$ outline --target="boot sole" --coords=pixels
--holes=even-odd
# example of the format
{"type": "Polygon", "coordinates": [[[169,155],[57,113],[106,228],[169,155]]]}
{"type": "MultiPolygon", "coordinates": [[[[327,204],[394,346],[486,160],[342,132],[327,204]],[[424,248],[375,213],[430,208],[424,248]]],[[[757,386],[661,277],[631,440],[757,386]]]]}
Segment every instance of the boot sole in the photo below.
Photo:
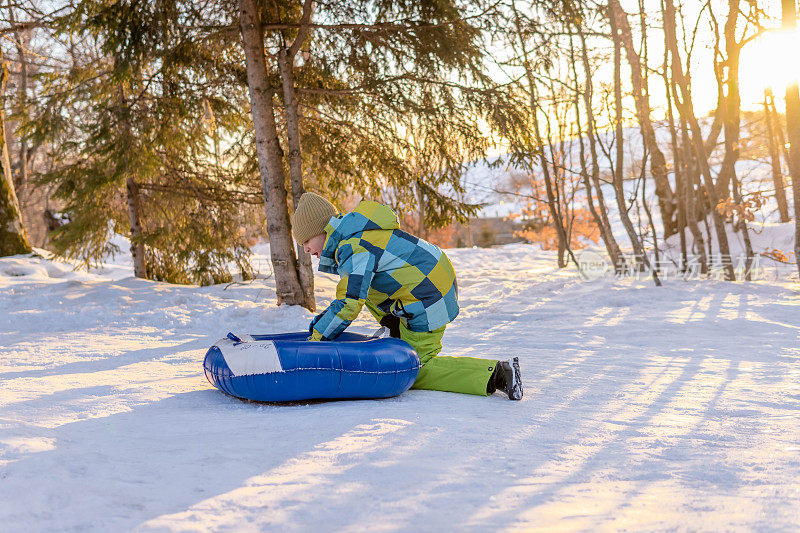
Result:
{"type": "Polygon", "coordinates": [[[523,389],[518,357],[514,357],[511,361],[512,375],[512,385],[507,393],[510,400],[521,400],[523,396],[523,389]]]}

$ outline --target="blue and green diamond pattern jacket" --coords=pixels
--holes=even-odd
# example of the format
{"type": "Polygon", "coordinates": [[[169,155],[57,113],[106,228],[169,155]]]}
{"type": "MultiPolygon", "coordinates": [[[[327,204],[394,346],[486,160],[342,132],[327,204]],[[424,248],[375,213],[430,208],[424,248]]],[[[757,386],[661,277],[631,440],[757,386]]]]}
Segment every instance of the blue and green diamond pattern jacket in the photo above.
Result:
{"type": "Polygon", "coordinates": [[[403,320],[409,330],[420,332],[433,331],[452,321],[459,313],[455,272],[449,259],[440,248],[399,229],[398,217],[389,207],[379,203],[367,200],[360,202],[355,211],[332,217],[325,229],[327,237],[320,256],[319,271],[341,275],[341,279],[337,286],[336,299],[312,321],[310,340],[334,340],[357,317],[366,301],[383,313],[391,313],[403,320]]]}

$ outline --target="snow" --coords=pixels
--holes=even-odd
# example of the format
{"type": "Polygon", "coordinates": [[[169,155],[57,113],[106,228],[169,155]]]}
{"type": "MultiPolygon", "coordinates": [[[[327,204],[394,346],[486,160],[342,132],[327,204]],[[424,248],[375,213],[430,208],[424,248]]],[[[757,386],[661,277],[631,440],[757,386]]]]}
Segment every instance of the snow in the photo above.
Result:
{"type": "MultiPolygon", "coordinates": [[[[6,531],[335,531],[476,531],[513,529],[574,530],[796,530],[800,525],[800,292],[787,267],[771,279],[746,283],[665,279],[662,289],[645,279],[581,279],[574,269],[557,270],[553,254],[518,243],[498,248],[448,250],[459,274],[461,314],[446,332],[444,354],[488,358],[520,357],[526,393],[522,401],[415,390],[389,400],[321,402],[286,405],[244,403],[213,389],[202,373],[205,349],[229,331],[258,333],[304,330],[312,314],[299,308],[275,306],[272,279],[206,287],[180,286],[135,279],[123,261],[87,272],[55,260],[18,256],[0,259],[0,530],[6,531]]],[[[324,306],[333,294],[336,277],[317,274],[317,300],[324,306]]],[[[352,328],[366,333],[375,329],[366,312],[352,328]]]]}

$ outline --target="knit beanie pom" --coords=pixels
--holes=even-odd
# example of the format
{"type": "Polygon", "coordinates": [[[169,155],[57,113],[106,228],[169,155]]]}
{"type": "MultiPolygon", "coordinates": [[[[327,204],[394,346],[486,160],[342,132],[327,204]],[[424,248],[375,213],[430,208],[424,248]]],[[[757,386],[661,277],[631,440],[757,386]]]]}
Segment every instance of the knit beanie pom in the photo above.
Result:
{"type": "Polygon", "coordinates": [[[336,215],[338,211],[333,204],[321,196],[311,192],[306,192],[301,197],[292,219],[292,229],[295,239],[299,244],[303,244],[317,235],[324,233],[324,229],[332,217],[336,215]]]}

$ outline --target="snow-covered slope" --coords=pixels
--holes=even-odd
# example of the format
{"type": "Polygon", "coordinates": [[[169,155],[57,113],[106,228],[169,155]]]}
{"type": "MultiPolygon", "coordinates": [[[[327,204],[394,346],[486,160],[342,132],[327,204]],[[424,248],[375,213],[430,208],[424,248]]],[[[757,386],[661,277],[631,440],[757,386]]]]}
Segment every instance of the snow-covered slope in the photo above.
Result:
{"type": "MultiPolygon", "coordinates": [[[[445,334],[445,354],[493,358],[520,357],[526,389],[523,401],[412,390],[394,399],[283,405],[245,403],[223,395],[206,383],[201,366],[206,347],[229,331],[272,332],[305,329],[311,314],[298,308],[275,308],[271,280],[229,286],[188,287],[136,280],[123,264],[94,273],[74,272],[64,263],[17,256],[0,262],[0,531],[331,531],[632,530],[797,530],[800,526],[800,298],[796,283],[781,281],[748,283],[666,281],[659,290],[648,281],[603,279],[582,282],[573,270],[555,270],[553,256],[523,244],[491,249],[448,251],[459,273],[462,313],[445,334]]],[[[323,306],[332,296],[336,279],[319,274],[317,292],[323,306]]],[[[353,327],[368,332],[374,326],[364,317],[353,327]]]]}

